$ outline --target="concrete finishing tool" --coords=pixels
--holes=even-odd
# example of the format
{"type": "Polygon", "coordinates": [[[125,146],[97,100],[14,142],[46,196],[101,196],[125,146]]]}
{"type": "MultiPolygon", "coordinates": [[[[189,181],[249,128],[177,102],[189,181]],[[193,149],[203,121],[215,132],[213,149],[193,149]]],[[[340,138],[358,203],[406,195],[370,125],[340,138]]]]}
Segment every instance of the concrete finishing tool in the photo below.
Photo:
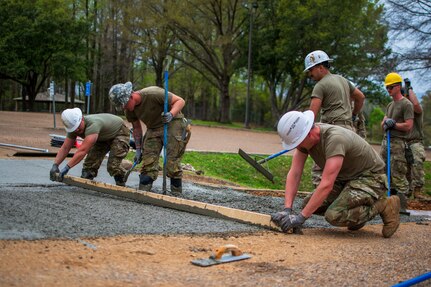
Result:
{"type": "Polygon", "coordinates": [[[252,166],[269,180],[273,183],[274,183],[273,177],[272,173],[271,173],[260,164],[262,164],[272,159],[288,152],[290,151],[288,150],[284,150],[280,152],[271,155],[265,158],[258,161],[252,158],[245,152],[241,149],[239,149],[238,154],[252,166]]]}
{"type": "Polygon", "coordinates": [[[219,264],[226,263],[243,260],[251,258],[251,255],[244,253],[236,246],[231,244],[227,244],[216,249],[210,257],[206,259],[198,259],[191,261],[192,264],[197,266],[206,267],[219,264]]]}

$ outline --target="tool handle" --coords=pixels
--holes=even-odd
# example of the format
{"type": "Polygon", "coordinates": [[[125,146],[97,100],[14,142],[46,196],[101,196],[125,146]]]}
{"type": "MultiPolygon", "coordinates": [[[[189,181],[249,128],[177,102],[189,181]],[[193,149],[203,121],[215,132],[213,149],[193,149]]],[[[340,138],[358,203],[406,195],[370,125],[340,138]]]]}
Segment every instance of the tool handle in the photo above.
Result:
{"type": "Polygon", "coordinates": [[[216,249],[213,255],[211,255],[211,258],[217,260],[221,259],[223,255],[224,254],[229,252],[234,256],[239,256],[243,254],[241,250],[236,246],[231,244],[227,244],[229,245],[225,245],[216,249]]]}
{"type": "MultiPolygon", "coordinates": [[[[164,154],[163,163],[163,181],[162,186],[163,194],[166,194],[166,186],[167,166],[167,151],[168,131],[168,123],[164,123],[164,127],[163,146],[163,156],[164,154]]],[[[164,113],[165,115],[168,111],[168,70],[166,69],[164,74],[165,80],[165,90],[164,109],[164,113]]]]}
{"type": "Polygon", "coordinates": [[[132,166],[126,173],[124,177],[124,182],[126,183],[130,174],[134,168],[135,168],[138,163],[139,162],[135,161],[134,162],[132,166]]]}
{"type": "Polygon", "coordinates": [[[266,162],[274,158],[290,151],[291,150],[283,150],[283,151],[276,153],[267,157],[267,158],[257,161],[257,163],[261,164],[266,162]]]}
{"type": "Polygon", "coordinates": [[[391,149],[390,142],[390,131],[388,128],[387,132],[387,136],[386,134],[387,140],[387,173],[388,187],[387,196],[390,197],[391,195],[391,152],[390,147],[391,149]]]}

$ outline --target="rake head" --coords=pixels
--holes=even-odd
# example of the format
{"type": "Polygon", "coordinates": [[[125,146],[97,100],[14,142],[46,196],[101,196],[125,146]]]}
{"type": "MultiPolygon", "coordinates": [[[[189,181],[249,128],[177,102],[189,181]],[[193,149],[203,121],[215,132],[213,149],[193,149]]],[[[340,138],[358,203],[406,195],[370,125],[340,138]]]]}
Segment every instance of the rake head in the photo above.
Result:
{"type": "Polygon", "coordinates": [[[240,148],[238,152],[241,157],[245,160],[259,172],[263,175],[269,180],[273,183],[274,183],[273,176],[271,173],[255,160],[252,158],[245,152],[241,149],[240,148]]]}

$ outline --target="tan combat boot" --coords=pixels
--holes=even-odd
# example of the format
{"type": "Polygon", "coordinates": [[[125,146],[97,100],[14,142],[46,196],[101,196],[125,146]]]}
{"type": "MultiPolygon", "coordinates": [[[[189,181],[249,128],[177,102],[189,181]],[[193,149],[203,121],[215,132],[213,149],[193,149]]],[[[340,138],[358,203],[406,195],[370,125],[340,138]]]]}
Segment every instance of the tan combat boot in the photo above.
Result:
{"type": "Polygon", "coordinates": [[[400,214],[399,216],[400,208],[400,200],[398,196],[391,196],[388,198],[383,198],[378,200],[375,204],[375,206],[382,219],[384,224],[382,229],[382,233],[385,238],[389,238],[395,233],[399,226],[400,220],[400,214]]]}

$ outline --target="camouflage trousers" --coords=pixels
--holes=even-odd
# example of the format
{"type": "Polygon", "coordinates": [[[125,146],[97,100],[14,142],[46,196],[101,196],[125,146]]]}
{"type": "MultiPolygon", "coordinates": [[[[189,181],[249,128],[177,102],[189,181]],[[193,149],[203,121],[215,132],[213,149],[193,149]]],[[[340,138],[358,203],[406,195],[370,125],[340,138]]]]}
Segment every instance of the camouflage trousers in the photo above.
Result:
{"type": "MultiPolygon", "coordinates": [[[[407,172],[407,163],[405,155],[405,149],[406,145],[404,140],[399,138],[390,138],[390,174],[391,172],[390,185],[391,189],[395,189],[399,192],[408,195],[409,191],[409,184],[406,176],[407,172]]],[[[387,140],[385,135],[381,145],[381,149],[380,153],[387,166],[387,140]]]]}
{"type": "MultiPolygon", "coordinates": [[[[387,176],[383,173],[375,173],[367,172],[355,179],[348,181],[336,181],[331,192],[320,207],[313,213],[319,215],[324,215],[327,222],[329,222],[331,225],[343,227],[354,226],[364,223],[370,220],[378,214],[375,204],[378,199],[386,197],[387,185],[387,176]]],[[[303,202],[303,208],[305,207],[313,194],[312,193],[305,198],[303,202]]]]}
{"type": "Polygon", "coordinates": [[[425,174],[423,166],[425,159],[425,151],[424,146],[422,141],[410,141],[409,144],[411,150],[412,150],[414,162],[407,165],[407,179],[409,183],[410,191],[410,195],[414,190],[416,188],[422,188],[424,184],[424,178],[425,174]]]}
{"type": "MultiPolygon", "coordinates": [[[[168,125],[167,159],[167,176],[170,178],[182,178],[182,172],[181,161],[185,151],[187,143],[189,142],[191,135],[190,127],[185,118],[179,118],[171,121],[168,125]]],[[[157,179],[160,168],[159,162],[160,154],[163,148],[164,127],[156,129],[148,129],[145,135],[143,146],[143,159],[142,163],[141,174],[147,175],[154,180],[157,179]]]]}
{"type": "Polygon", "coordinates": [[[113,139],[109,141],[100,142],[96,142],[87,155],[84,162],[83,167],[83,172],[85,171],[93,176],[91,177],[96,177],[101,164],[107,153],[109,152],[109,155],[107,163],[107,170],[110,176],[124,176],[126,171],[121,165],[122,160],[126,157],[129,150],[129,131],[127,127],[123,126],[118,135],[113,139]]]}
{"type": "Polygon", "coordinates": [[[366,134],[365,117],[364,115],[361,111],[358,115],[358,118],[353,124],[355,131],[359,136],[365,139],[366,138],[366,134]]]}
{"type": "MultiPolygon", "coordinates": [[[[322,174],[322,169],[323,168],[319,167],[315,162],[312,167],[311,174],[312,182],[315,188],[319,185],[321,180],[322,174]]],[[[354,128],[353,128],[351,123],[345,123],[343,124],[337,124],[337,125],[347,129],[350,130],[354,131],[354,128]]]]}

